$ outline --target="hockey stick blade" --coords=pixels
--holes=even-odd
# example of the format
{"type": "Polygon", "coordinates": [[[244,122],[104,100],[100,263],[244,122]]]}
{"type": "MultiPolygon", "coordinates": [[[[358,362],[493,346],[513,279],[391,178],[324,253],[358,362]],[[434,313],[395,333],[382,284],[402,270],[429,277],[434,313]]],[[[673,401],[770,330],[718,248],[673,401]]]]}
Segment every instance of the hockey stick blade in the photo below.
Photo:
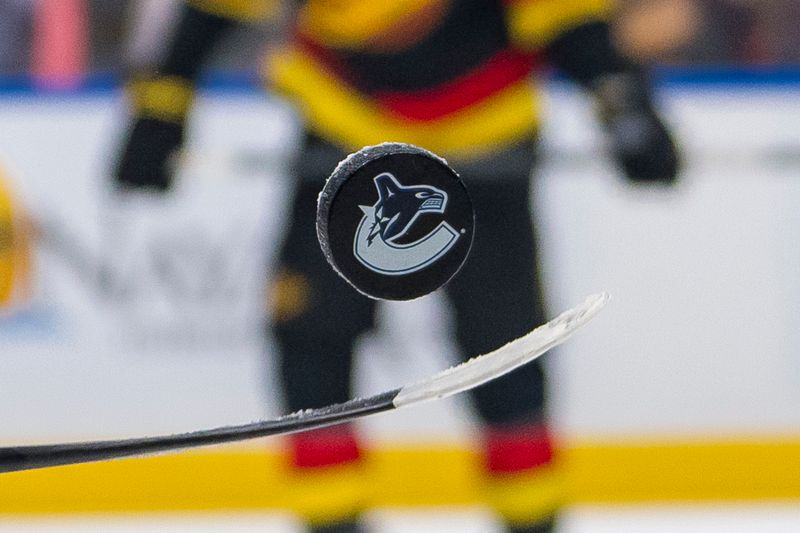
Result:
{"type": "Polygon", "coordinates": [[[602,293],[589,297],[581,304],[525,335],[492,352],[474,358],[420,382],[364,399],[358,399],[317,409],[301,411],[274,419],[235,426],[230,426],[175,435],[100,441],[0,448],[0,473],[98,461],[181,449],[305,431],[350,421],[365,416],[450,396],[495,379],[531,361],[564,341],[594,316],[607,302],[609,295],[602,293]]]}

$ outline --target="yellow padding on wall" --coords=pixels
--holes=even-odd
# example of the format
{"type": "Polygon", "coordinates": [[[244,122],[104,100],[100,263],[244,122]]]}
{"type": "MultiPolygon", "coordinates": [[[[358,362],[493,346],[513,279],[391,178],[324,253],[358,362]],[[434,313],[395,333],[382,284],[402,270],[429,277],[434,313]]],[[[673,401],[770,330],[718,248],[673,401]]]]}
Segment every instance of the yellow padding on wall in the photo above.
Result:
{"type": "MultiPolygon", "coordinates": [[[[307,502],[315,496],[298,496],[296,483],[287,475],[284,456],[256,448],[215,448],[211,450],[0,475],[0,514],[165,511],[240,509],[285,509],[308,514],[307,502]]],[[[571,445],[561,452],[567,501],[581,503],[626,503],[652,501],[730,500],[792,498],[800,499],[800,436],[790,439],[763,441],[596,443],[571,445]]],[[[482,503],[483,478],[477,453],[463,447],[442,445],[425,447],[387,447],[370,451],[365,472],[373,506],[473,505],[482,503]]]]}
{"type": "Polygon", "coordinates": [[[744,439],[736,441],[678,442],[645,442],[616,445],[586,443],[568,450],[570,494],[582,502],[610,503],[667,500],[736,500],[790,498],[800,498],[800,437],[767,439],[744,439]]]}

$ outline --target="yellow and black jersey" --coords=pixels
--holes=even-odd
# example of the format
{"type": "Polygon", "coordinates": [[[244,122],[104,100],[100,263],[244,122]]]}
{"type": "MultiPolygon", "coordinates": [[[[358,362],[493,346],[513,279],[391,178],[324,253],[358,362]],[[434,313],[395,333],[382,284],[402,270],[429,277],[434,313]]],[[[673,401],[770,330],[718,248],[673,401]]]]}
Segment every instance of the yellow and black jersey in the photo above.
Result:
{"type": "MultiPolygon", "coordinates": [[[[580,26],[608,19],[611,0],[387,0],[368,2],[361,0],[308,0],[299,2],[289,42],[271,55],[263,70],[272,87],[293,99],[311,131],[348,151],[388,140],[414,143],[459,161],[477,158],[533,136],[538,128],[539,115],[537,93],[530,79],[543,53],[557,38],[580,26]]],[[[275,11],[275,0],[186,0],[191,7],[218,17],[243,21],[261,18],[275,11]]]]}
{"type": "Polygon", "coordinates": [[[575,25],[607,16],[609,7],[605,0],[451,0],[399,0],[395,2],[343,2],[311,0],[300,10],[292,44],[271,57],[266,71],[275,87],[296,99],[311,129],[350,150],[388,140],[410,142],[457,160],[476,158],[533,135],[538,125],[538,103],[531,77],[542,50],[555,36],[575,25]],[[415,11],[423,12],[417,24],[424,25],[433,3],[441,4],[434,27],[416,43],[396,51],[383,51],[383,41],[392,37],[391,32],[409,31],[407,20],[413,20],[415,11]]]}

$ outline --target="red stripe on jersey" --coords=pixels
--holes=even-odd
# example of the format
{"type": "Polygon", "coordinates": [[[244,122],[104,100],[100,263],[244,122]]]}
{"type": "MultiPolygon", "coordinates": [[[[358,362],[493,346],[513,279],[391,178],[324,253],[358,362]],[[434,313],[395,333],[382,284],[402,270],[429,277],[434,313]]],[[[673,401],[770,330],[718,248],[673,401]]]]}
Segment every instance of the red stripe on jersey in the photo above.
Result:
{"type": "Polygon", "coordinates": [[[361,455],[357,441],[352,429],[347,426],[334,427],[296,434],[289,436],[293,454],[293,465],[298,468],[312,468],[345,464],[359,460],[361,455]]]}
{"type": "Polygon", "coordinates": [[[507,49],[499,52],[482,65],[470,72],[452,81],[434,88],[411,92],[383,92],[374,96],[384,107],[399,115],[412,120],[424,121],[437,119],[466,108],[487,98],[529,75],[537,61],[535,54],[525,53],[507,49]]]}
{"type": "Polygon", "coordinates": [[[485,447],[487,470],[492,473],[516,473],[542,466],[550,463],[553,458],[553,451],[551,439],[545,427],[540,425],[509,428],[494,428],[487,430],[485,438],[485,447]]]}
{"type": "Polygon", "coordinates": [[[324,66],[329,74],[350,86],[355,86],[355,80],[344,61],[330,48],[325,46],[295,27],[292,41],[302,50],[316,61],[320,65],[324,66]]]}

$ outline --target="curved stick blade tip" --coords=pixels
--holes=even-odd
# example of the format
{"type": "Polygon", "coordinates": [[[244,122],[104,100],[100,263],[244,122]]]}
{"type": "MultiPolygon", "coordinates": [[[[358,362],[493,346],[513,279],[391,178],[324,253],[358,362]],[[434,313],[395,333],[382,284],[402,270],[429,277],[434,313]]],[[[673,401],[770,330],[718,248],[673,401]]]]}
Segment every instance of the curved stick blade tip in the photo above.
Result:
{"type": "Polygon", "coordinates": [[[533,360],[564,341],[594,317],[607,303],[609,296],[607,291],[587,297],[585,301],[525,335],[489,353],[475,357],[466,362],[444,371],[426,380],[402,388],[393,401],[395,407],[401,407],[424,401],[447,397],[472,388],[497,378],[533,360]]]}

